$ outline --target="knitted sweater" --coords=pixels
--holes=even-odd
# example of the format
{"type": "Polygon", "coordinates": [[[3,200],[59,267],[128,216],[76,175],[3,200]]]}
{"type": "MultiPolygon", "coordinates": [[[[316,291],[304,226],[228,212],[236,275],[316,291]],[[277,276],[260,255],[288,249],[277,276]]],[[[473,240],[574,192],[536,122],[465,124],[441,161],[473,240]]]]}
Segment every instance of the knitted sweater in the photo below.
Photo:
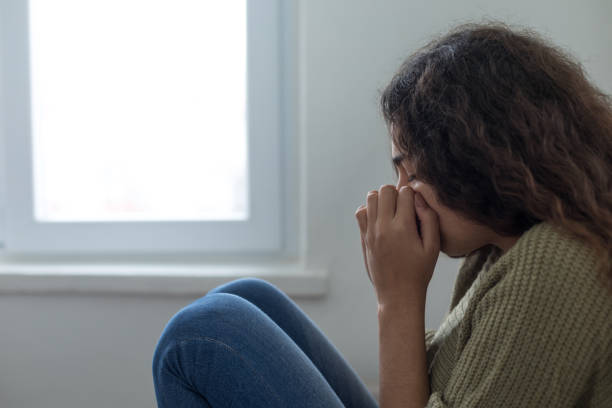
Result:
{"type": "Polygon", "coordinates": [[[549,223],[543,221],[526,231],[503,256],[498,248],[490,245],[485,251],[464,258],[456,279],[449,312],[438,330],[426,330],[425,337],[431,392],[427,406],[431,408],[452,407],[470,408],[474,407],[612,407],[612,297],[597,278],[595,267],[595,253],[590,247],[549,223]]]}

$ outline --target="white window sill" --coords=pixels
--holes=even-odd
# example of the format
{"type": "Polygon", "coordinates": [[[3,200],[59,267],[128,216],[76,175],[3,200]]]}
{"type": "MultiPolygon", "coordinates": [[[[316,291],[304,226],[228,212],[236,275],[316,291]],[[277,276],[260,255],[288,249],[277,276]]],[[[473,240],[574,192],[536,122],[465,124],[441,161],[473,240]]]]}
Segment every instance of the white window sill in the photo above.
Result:
{"type": "Polygon", "coordinates": [[[196,264],[65,264],[7,263],[1,263],[0,268],[0,293],[109,293],[165,295],[201,295],[221,284],[243,277],[258,277],[276,285],[288,295],[294,297],[319,297],[326,295],[328,283],[328,275],[326,270],[305,269],[300,263],[259,265],[196,264]]]}

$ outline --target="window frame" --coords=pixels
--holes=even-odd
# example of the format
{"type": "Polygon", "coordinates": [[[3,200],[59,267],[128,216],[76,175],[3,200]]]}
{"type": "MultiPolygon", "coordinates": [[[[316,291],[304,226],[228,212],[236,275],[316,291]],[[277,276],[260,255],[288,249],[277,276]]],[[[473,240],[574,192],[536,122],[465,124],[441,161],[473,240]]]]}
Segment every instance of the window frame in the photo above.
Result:
{"type": "Polygon", "coordinates": [[[0,165],[0,238],[5,252],[17,254],[127,253],[131,254],[190,253],[246,253],[277,252],[283,249],[284,221],[286,200],[281,169],[284,154],[282,141],[283,125],[281,114],[286,94],[283,84],[282,21],[283,13],[280,0],[247,0],[247,70],[249,210],[250,219],[245,221],[89,222],[76,223],[66,222],[40,223],[33,220],[30,109],[28,28],[27,1],[15,0],[0,0],[0,136],[3,161],[0,165]]]}

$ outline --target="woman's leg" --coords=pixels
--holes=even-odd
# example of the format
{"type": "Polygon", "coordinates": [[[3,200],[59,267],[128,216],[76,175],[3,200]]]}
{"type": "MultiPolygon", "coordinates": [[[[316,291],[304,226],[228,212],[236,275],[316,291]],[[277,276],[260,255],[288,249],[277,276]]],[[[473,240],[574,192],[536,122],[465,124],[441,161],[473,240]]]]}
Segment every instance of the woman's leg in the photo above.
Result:
{"type": "Polygon", "coordinates": [[[307,315],[300,309],[298,305],[283,292],[272,284],[264,280],[256,278],[242,278],[224,284],[208,292],[208,294],[221,293],[230,293],[240,296],[255,305],[270,317],[300,348],[308,357],[322,374],[346,407],[378,407],[377,402],[353,369],[333,344],[307,315]]]}
{"type": "MultiPolygon", "coordinates": [[[[157,344],[153,361],[153,374],[156,395],[159,407],[344,407],[342,402],[328,381],[301,348],[265,313],[249,301],[232,293],[223,293],[222,290],[246,290],[248,278],[220,286],[181,310],[170,320],[157,344]]],[[[354,388],[357,394],[365,393],[363,401],[353,397],[346,406],[377,407],[376,403],[357,378],[357,386],[349,384],[357,377],[349,366],[337,362],[339,354],[333,347],[329,349],[324,340],[318,346],[311,334],[306,334],[310,354],[323,363],[323,371],[329,371],[335,364],[340,371],[348,367],[349,376],[342,378],[332,372],[332,378],[349,385],[336,384],[342,390],[354,388]],[[326,355],[331,362],[323,361],[326,355]]],[[[262,280],[252,280],[251,284],[262,286],[262,280]]],[[[261,295],[261,291],[253,288],[253,292],[261,295]]],[[[264,303],[273,304],[268,298],[264,303]]],[[[308,324],[300,323],[307,329],[308,324]]]]}
{"type": "Polygon", "coordinates": [[[204,407],[222,408],[273,407],[343,407],[342,403],[325,379],[299,347],[264,313],[250,302],[236,295],[227,293],[216,293],[207,295],[181,310],[172,317],[164,330],[156,348],[153,360],[153,377],[158,406],[163,408],[204,407]]]}

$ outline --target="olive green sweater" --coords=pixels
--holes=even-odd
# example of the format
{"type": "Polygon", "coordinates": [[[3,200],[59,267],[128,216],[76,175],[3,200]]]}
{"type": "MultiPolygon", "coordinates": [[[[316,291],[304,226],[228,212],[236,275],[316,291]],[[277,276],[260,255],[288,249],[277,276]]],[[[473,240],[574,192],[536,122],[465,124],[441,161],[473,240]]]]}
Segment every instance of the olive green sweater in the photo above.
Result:
{"type": "Polygon", "coordinates": [[[542,222],[527,230],[506,253],[500,256],[500,249],[491,245],[482,253],[464,258],[456,279],[449,312],[437,330],[426,330],[425,337],[431,392],[427,407],[579,407],[612,408],[612,297],[597,278],[595,270],[595,251],[552,224],[542,222]]]}

